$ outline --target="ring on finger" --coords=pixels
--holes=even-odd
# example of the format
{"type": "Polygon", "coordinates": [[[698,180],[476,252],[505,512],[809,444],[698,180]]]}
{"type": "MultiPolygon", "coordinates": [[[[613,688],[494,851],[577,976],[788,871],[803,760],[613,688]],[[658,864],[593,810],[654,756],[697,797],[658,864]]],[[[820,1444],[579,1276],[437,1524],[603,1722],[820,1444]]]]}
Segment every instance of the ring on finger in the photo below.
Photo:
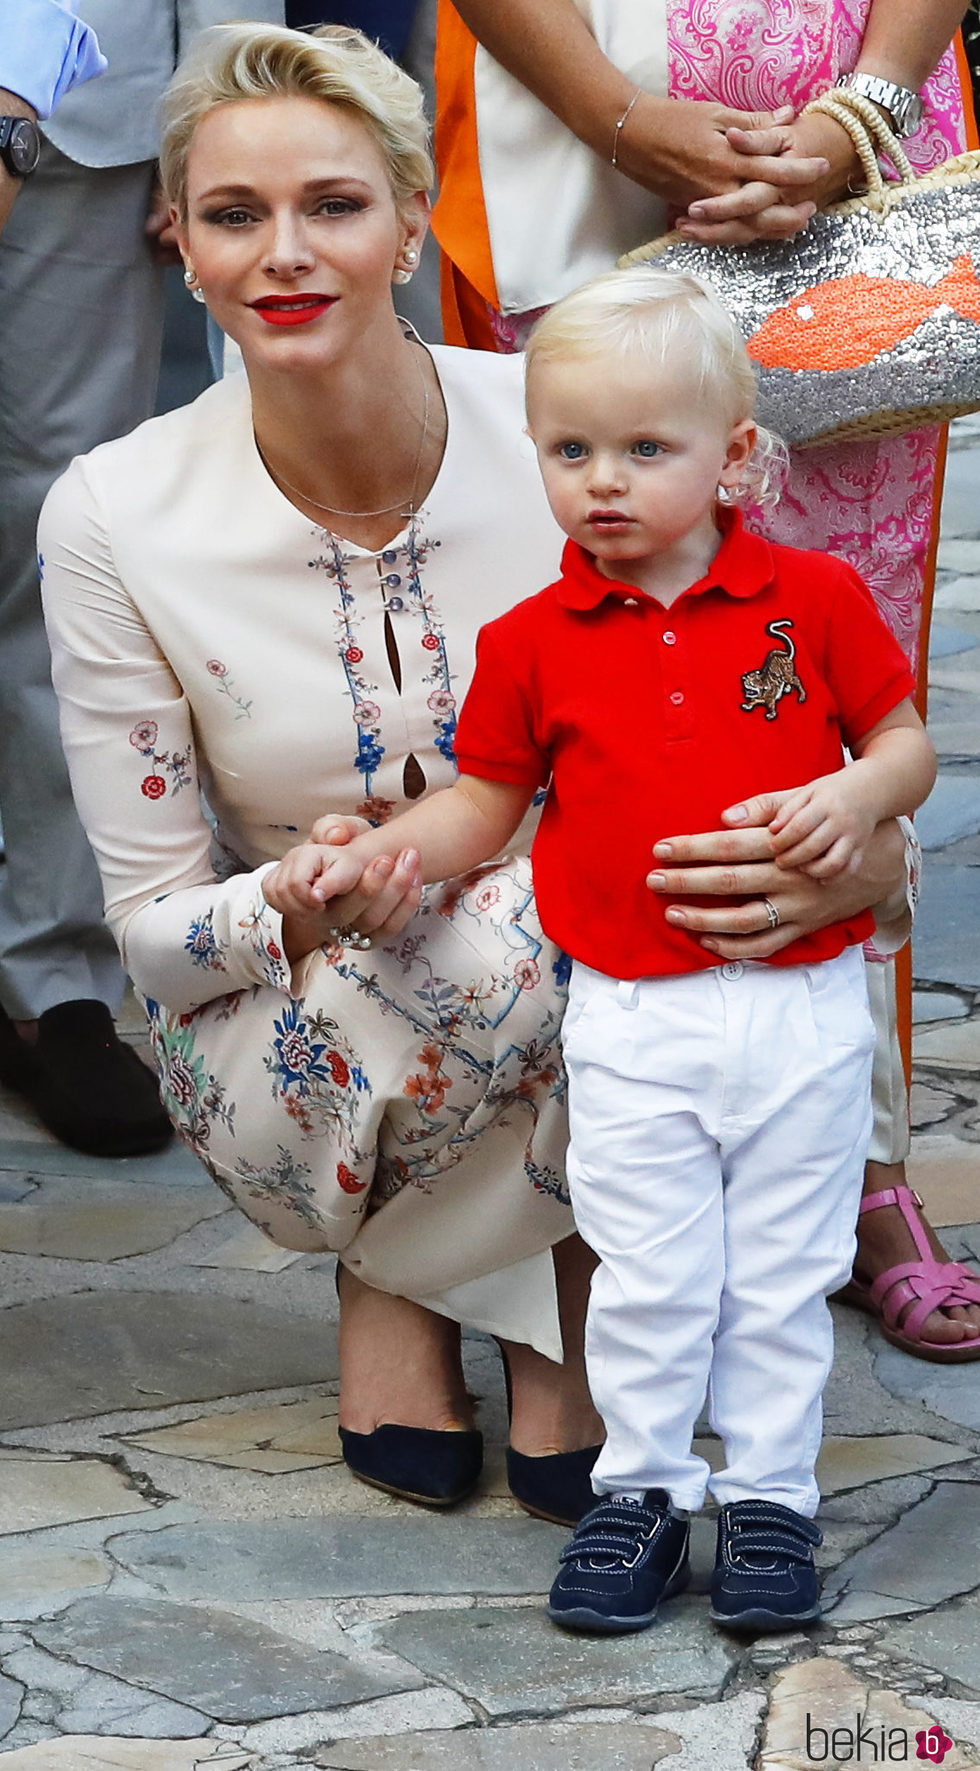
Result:
{"type": "Polygon", "coordinates": [[[361,933],[348,924],[340,927],[329,927],[328,932],[333,941],[340,946],[361,950],[368,948],[373,944],[371,935],[361,933]]]}
{"type": "Polygon", "coordinates": [[[771,930],[775,930],[780,925],[780,913],[778,909],[767,896],[762,899],[762,904],[765,910],[768,921],[768,925],[771,930]]]}

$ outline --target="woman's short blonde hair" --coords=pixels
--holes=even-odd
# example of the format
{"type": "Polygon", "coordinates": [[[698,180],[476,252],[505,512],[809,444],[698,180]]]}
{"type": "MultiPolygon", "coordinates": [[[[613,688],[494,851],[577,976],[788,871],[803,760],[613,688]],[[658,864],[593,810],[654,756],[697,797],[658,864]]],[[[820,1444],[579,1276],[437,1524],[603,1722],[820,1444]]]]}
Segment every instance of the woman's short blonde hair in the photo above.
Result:
{"type": "Polygon", "coordinates": [[[383,154],[397,208],[401,211],[415,193],[429,190],[434,178],[421,90],[415,81],[359,31],[342,26],[324,26],[311,33],[252,23],[218,25],[203,32],[173,78],[164,99],[161,174],[167,196],[182,217],[186,214],[187,168],[191,141],[200,122],[217,106],[250,100],[283,97],[312,98],[343,107],[361,119],[383,154]]]}
{"type": "MultiPolygon", "coordinates": [[[[642,265],[603,274],[558,301],[534,326],[526,346],[526,372],[529,380],[536,362],[639,353],[655,369],[676,363],[691,371],[695,395],[721,409],[731,425],[755,415],[757,387],[755,374],[738,327],[712,290],[694,276],[642,265]]],[[[736,495],[744,502],[772,502],[785,474],[787,452],[782,440],[760,426],[756,446],[736,495]]]]}

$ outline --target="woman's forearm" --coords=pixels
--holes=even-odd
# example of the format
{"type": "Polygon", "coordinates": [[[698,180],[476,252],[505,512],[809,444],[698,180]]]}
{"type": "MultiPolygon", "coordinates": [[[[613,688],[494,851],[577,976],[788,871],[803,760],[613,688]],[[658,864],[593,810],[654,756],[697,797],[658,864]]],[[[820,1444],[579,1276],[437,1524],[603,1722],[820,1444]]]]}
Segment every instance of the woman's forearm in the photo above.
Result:
{"type": "Polygon", "coordinates": [[[918,91],[932,72],[962,22],[965,0],[872,0],[867,23],[856,66],[858,70],[918,91]]]}
{"type": "Polygon", "coordinates": [[[573,0],[453,0],[458,13],[489,54],[559,118],[571,132],[604,158],[611,158],[617,120],[622,116],[635,91],[635,83],[618,70],[600,49],[573,0]]]}

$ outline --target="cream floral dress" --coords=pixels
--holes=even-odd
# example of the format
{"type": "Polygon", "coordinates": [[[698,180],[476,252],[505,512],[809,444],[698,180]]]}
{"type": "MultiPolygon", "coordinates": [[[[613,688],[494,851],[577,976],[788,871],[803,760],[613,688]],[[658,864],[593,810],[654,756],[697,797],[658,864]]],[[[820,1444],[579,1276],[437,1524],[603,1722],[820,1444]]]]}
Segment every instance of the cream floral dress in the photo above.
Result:
{"type": "Polygon", "coordinates": [[[327,811],[356,812],[381,823],[412,799],[452,781],[455,714],[471,678],[478,628],[555,577],[561,546],[523,429],[522,365],[514,358],[435,348],[449,419],[445,460],[423,510],[385,550],[371,554],[313,526],[272,483],[254,447],[247,378],[231,376],[196,401],[76,460],[48,497],[40,530],[45,609],[76,803],[102,871],[108,920],[148,1012],[164,1101],[178,1131],[237,1205],[279,1243],[302,1250],[336,1249],[365,1280],[561,1357],[549,1247],[573,1228],[564,1180],[565,1110],[558,1037],[568,962],[542,935],[533,902],[526,827],[510,859],[427,891],[421,911],[391,946],[363,952],[327,947],[290,970],[283,957],[280,919],[262,897],[262,874],[327,811]]]}

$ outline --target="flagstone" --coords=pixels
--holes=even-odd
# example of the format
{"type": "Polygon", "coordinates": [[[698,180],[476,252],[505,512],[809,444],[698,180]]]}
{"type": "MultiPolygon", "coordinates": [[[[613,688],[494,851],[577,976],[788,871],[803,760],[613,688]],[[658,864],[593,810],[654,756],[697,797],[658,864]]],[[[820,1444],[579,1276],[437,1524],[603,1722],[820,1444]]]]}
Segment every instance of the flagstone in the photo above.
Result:
{"type": "Polygon", "coordinates": [[[548,1590],[567,1531],[528,1518],[484,1519],[473,1517],[393,1517],[387,1512],[371,1517],[357,1515],[176,1525],[152,1532],[127,1532],[110,1540],[111,1555],[120,1565],[175,1599],[271,1600],[402,1594],[534,1594],[548,1590]]]}
{"type": "Polygon", "coordinates": [[[914,990],[912,1000],[913,1022],[916,1026],[926,1023],[964,1019],[969,1010],[969,1004],[964,998],[953,992],[938,990],[932,991],[914,990]]]}
{"type": "Polygon", "coordinates": [[[115,1597],[78,1600],[53,1622],[34,1627],[35,1640],[50,1652],[140,1686],[225,1722],[244,1722],[338,1704],[358,1702],[419,1683],[412,1667],[384,1674],[331,1651],[312,1648],[219,1608],[115,1597]]]}
{"type": "MultiPolygon", "coordinates": [[[[917,1667],[928,1666],[980,1695],[980,1602],[971,1597],[957,1605],[889,1625],[879,1640],[879,1647],[886,1652],[911,1662],[917,1667]]],[[[949,1760],[943,1766],[948,1771],[949,1760]]]]}
{"type": "Polygon", "coordinates": [[[929,638],[929,656],[933,659],[957,655],[975,648],[978,644],[978,634],[968,629],[933,621],[929,638]]]}
{"type": "Polygon", "coordinates": [[[916,1034],[913,1043],[914,1061],[924,1064],[965,1071],[980,1069],[980,1016],[967,1021],[925,1030],[916,1034]]]}
{"type": "Polygon", "coordinates": [[[649,1771],[678,1752],[682,1743],[676,1735],[642,1722],[580,1723],[566,1722],[459,1731],[430,1731],[398,1737],[384,1736],[349,1740],[318,1750],[313,1759],[314,1766],[342,1771],[416,1771],[423,1765],[426,1771],[534,1771],[618,1771],[649,1771]]]}
{"type": "Polygon", "coordinates": [[[281,1473],[335,1464],[343,1460],[337,1428],[338,1398],[319,1397],[309,1400],[276,1404],[267,1407],[207,1415],[169,1427],[125,1437],[125,1443],[167,1455],[267,1473],[281,1473]]]}
{"type": "MultiPolygon", "coordinates": [[[[942,863],[935,863],[928,868],[928,890],[924,888],[913,938],[913,972],[915,979],[973,990],[980,989],[980,943],[975,936],[980,923],[980,867],[942,863]]],[[[975,701],[971,696],[971,738],[955,731],[957,753],[967,754],[963,746],[968,743],[980,755],[980,722],[976,718],[975,701]]],[[[934,1046],[941,1040],[954,1041],[966,1031],[956,1026],[923,1033],[920,1037],[934,1046]]],[[[980,1053],[974,1057],[974,1067],[980,1063],[980,1053]]]]}
{"type": "Polygon", "coordinates": [[[113,1572],[109,1561],[94,1551],[72,1550],[33,1543],[29,1544],[0,1545],[0,1616],[17,1617],[25,1614],[19,1607],[29,1607],[29,1616],[42,1606],[50,1609],[54,1596],[107,1585],[113,1572]]]}
{"type": "Polygon", "coordinates": [[[16,1205],[28,1198],[37,1190],[38,1184],[31,1176],[0,1171],[0,1205],[16,1205]]]}
{"type": "Polygon", "coordinates": [[[148,1510],[149,1504],[118,1469],[102,1460],[53,1456],[11,1451],[8,1447],[0,1452],[0,1536],[87,1519],[103,1518],[148,1510]]]}
{"type": "Polygon", "coordinates": [[[202,1767],[211,1767],[215,1771],[247,1771],[255,1762],[251,1754],[241,1752],[227,1742],[208,1739],[163,1741],[154,1739],[112,1738],[89,1735],[64,1737],[15,1750],[4,1757],[3,1771],[198,1771],[202,1767]]]}
{"type": "MultiPolygon", "coordinates": [[[[928,799],[916,816],[916,832],[925,851],[933,850],[980,831],[980,781],[975,776],[940,770],[937,780],[928,799]]],[[[962,663],[943,668],[951,674],[964,674],[966,666],[962,663]]],[[[972,662],[971,676],[977,676],[980,657],[980,651],[972,662]]],[[[951,682],[950,687],[961,686],[951,682]]]]}
{"type": "Polygon", "coordinates": [[[175,1140],[162,1151],[150,1155],[127,1158],[111,1158],[87,1155],[73,1150],[55,1139],[33,1119],[28,1108],[14,1096],[0,1089],[0,1156],[4,1170],[23,1171],[31,1175],[51,1175],[99,1181],[107,1178],[165,1185],[191,1185],[206,1193],[214,1185],[200,1161],[185,1145],[175,1140]]]}
{"type": "Polygon", "coordinates": [[[976,1146],[950,1134],[932,1133],[917,1137],[913,1142],[908,1167],[910,1182],[924,1200],[929,1222],[939,1227],[980,1222],[980,1162],[976,1146]]]}
{"type": "MultiPolygon", "coordinates": [[[[816,1467],[816,1476],[822,1495],[827,1497],[871,1483],[935,1468],[973,1457],[972,1451],[919,1434],[885,1434],[873,1436],[829,1436],[824,1440],[816,1467]]],[[[724,1451],[716,1438],[694,1440],[694,1450],[707,1461],[714,1471],[724,1466],[724,1451]]]]}
{"type": "Polygon", "coordinates": [[[272,1241],[254,1225],[243,1221],[230,1237],[216,1248],[194,1258],[188,1264],[201,1267],[273,1273],[283,1271],[305,1257],[302,1252],[283,1248],[272,1241]]]}
{"type": "MultiPolygon", "coordinates": [[[[863,1683],[840,1661],[818,1656],[789,1666],[777,1675],[771,1697],[756,1771],[811,1771],[815,1761],[836,1765],[861,1758],[868,1762],[915,1759],[917,1735],[928,1729],[932,1718],[927,1710],[911,1708],[898,1693],[863,1683]],[[858,1737],[862,1730],[865,1737],[858,1746],[858,1737]]],[[[976,1757],[954,1744],[943,1759],[944,1771],[969,1771],[978,1764],[976,1757]]]]}
{"type": "Polygon", "coordinates": [[[330,1380],[337,1374],[336,1328],[321,1318],[305,1317],[270,1305],[224,1297],[152,1292],[84,1292],[0,1310],[0,1343],[5,1351],[0,1367],[0,1430],[148,1407],[148,1401],[161,1406],[330,1380]]]}
{"type": "Polygon", "coordinates": [[[0,1740],[9,1733],[19,1719],[24,1692],[23,1687],[0,1671],[0,1740]]]}
{"type": "Polygon", "coordinates": [[[217,1190],[193,1192],[187,1188],[148,1187],[131,1182],[93,1184],[82,1191],[74,1180],[48,1177],[34,1195],[21,1204],[0,1204],[0,1250],[24,1254],[87,1261],[109,1261],[146,1253],[167,1246],[203,1220],[225,1213],[229,1208],[217,1190]]]}
{"type": "Polygon", "coordinates": [[[382,1643],[435,1679],[443,1679],[479,1703],[490,1716],[560,1712],[572,1706],[629,1704],[672,1691],[708,1697],[718,1696],[730,1672],[730,1654],[719,1636],[706,1630],[703,1600],[679,1599],[662,1606],[656,1625],[640,1637],[577,1637],[558,1630],[549,1622],[543,1606],[515,1609],[479,1607],[460,1612],[433,1611],[405,1614],[382,1629],[382,1643]]]}
{"type": "Polygon", "coordinates": [[[980,541],[943,537],[939,543],[938,556],[938,565],[941,570],[980,575],[980,541]]]}
{"type": "MultiPolygon", "coordinates": [[[[906,1612],[932,1607],[980,1586],[980,1489],[968,1484],[939,1483],[934,1491],[868,1545],[846,1560],[824,1583],[824,1604],[829,1608],[837,1594],[847,1594],[853,1601],[861,1594],[901,1601],[906,1612]]],[[[852,1602],[850,1616],[857,1616],[852,1602]]]]}
{"type": "MultiPolygon", "coordinates": [[[[936,588],[934,603],[935,611],[952,610],[962,612],[970,612],[980,610],[980,575],[971,568],[966,574],[960,575],[936,588]]],[[[977,549],[979,544],[974,541],[964,544],[972,549],[977,549]]]]}

